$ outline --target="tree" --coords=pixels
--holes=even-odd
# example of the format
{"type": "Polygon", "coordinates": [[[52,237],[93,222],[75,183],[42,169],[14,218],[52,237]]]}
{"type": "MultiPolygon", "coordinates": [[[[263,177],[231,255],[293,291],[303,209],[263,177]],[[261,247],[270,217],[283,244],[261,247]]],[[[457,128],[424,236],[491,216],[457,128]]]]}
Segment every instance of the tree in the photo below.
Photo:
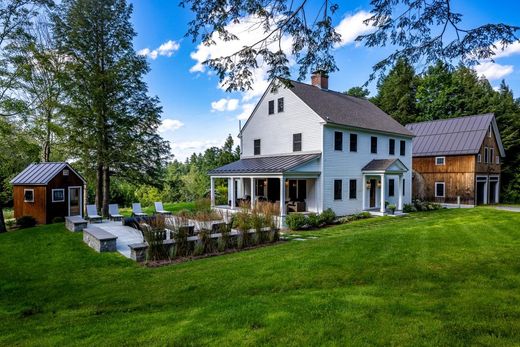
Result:
{"type": "Polygon", "coordinates": [[[378,95],[372,99],[374,103],[402,124],[410,123],[416,120],[417,114],[416,102],[417,86],[417,77],[414,68],[405,60],[399,60],[386,76],[379,81],[378,86],[378,95]]]}
{"type": "Polygon", "coordinates": [[[344,94],[360,98],[367,98],[370,93],[368,89],[361,87],[357,87],[357,86],[351,88],[345,92],[344,93],[344,94]]]}
{"type": "MultiPolygon", "coordinates": [[[[196,41],[200,38],[205,45],[213,45],[218,38],[227,41],[240,39],[229,30],[229,24],[242,22],[245,18],[255,19],[258,27],[263,29],[263,36],[257,41],[227,55],[207,60],[205,64],[215,71],[229,91],[250,89],[254,78],[252,71],[262,63],[268,66],[268,76],[272,81],[275,77],[290,78],[290,53],[299,66],[299,79],[303,80],[309,70],[323,70],[330,73],[338,69],[332,51],[341,38],[333,26],[333,16],[339,8],[338,4],[324,0],[317,6],[306,0],[265,2],[261,0],[226,0],[222,1],[202,0],[182,0],[181,5],[190,8],[195,17],[189,24],[187,35],[196,41]],[[282,40],[290,43],[288,48],[282,49],[282,40]]],[[[390,44],[396,48],[395,52],[375,65],[371,80],[378,73],[381,77],[386,70],[403,58],[414,64],[421,61],[429,65],[439,60],[449,63],[461,60],[468,64],[473,64],[483,59],[492,58],[496,50],[517,41],[520,27],[501,23],[487,24],[472,28],[463,28],[462,14],[454,11],[451,0],[394,0],[371,0],[371,16],[364,23],[374,27],[375,31],[357,38],[368,47],[384,46],[390,44]]]]}
{"type": "Polygon", "coordinates": [[[102,206],[102,213],[107,216],[110,197],[110,180],[113,175],[145,182],[150,181],[157,176],[169,155],[169,146],[157,133],[162,110],[158,99],[147,95],[147,86],[143,79],[149,68],[145,58],[137,55],[133,48],[132,41],[135,35],[130,19],[133,7],[124,0],[64,0],[61,5],[57,14],[53,17],[55,34],[60,53],[67,57],[63,78],[65,89],[69,102],[66,109],[69,138],[75,156],[81,159],[85,171],[89,172],[90,177],[95,176],[96,206],[102,206]]]}

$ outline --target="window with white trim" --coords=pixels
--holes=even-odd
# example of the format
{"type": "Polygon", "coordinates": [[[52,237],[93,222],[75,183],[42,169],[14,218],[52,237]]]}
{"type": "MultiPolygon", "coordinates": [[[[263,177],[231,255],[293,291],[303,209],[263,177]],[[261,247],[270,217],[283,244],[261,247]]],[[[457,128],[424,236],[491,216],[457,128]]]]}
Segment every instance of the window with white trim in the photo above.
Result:
{"type": "Polygon", "coordinates": [[[487,147],[485,147],[484,150],[484,163],[486,163],[487,164],[489,160],[489,153],[488,153],[489,151],[487,147]]]}
{"type": "Polygon", "coordinates": [[[500,157],[498,156],[495,157],[495,162],[496,164],[500,164],[500,157]]]}
{"type": "Polygon", "coordinates": [[[52,189],[52,202],[64,202],[65,200],[65,194],[64,189],[52,189]]]}
{"type": "Polygon", "coordinates": [[[341,200],[342,198],[342,180],[334,180],[334,200],[341,200]]]}
{"type": "Polygon", "coordinates": [[[435,182],[435,197],[445,197],[445,183],[443,182],[435,182]]]}
{"type": "Polygon", "coordinates": [[[255,139],[254,142],[254,155],[260,155],[261,153],[261,140],[259,139],[255,139]]]}
{"type": "Polygon", "coordinates": [[[34,189],[24,189],[24,202],[34,202],[34,189]]]}
{"type": "Polygon", "coordinates": [[[482,157],[480,153],[478,153],[477,158],[477,162],[480,163],[482,162],[482,157]]]}
{"type": "Polygon", "coordinates": [[[274,110],[275,112],[275,102],[274,100],[270,100],[269,102],[268,100],[268,114],[271,115],[275,113],[274,110]]]}
{"type": "Polygon", "coordinates": [[[277,109],[278,113],[284,112],[284,98],[278,98],[277,103],[277,109]]]}
{"type": "Polygon", "coordinates": [[[435,164],[438,165],[445,165],[445,157],[436,157],[435,160],[435,164]]]}
{"type": "Polygon", "coordinates": [[[355,179],[350,179],[349,182],[349,199],[357,199],[357,180],[355,179]]]}
{"type": "Polygon", "coordinates": [[[492,164],[495,156],[494,153],[494,148],[490,148],[489,151],[490,151],[489,154],[489,159],[491,164],[492,164]]]}

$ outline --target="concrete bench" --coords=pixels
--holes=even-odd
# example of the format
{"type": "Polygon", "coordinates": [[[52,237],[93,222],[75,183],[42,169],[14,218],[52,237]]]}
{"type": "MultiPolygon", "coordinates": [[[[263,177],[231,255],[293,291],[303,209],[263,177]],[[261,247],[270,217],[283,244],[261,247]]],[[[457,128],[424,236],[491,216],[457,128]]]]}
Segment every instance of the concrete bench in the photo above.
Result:
{"type": "Polygon", "coordinates": [[[83,240],[88,246],[92,248],[98,252],[112,252],[116,251],[116,244],[117,236],[116,236],[97,227],[91,227],[93,226],[83,229],[83,240]]]}
{"type": "Polygon", "coordinates": [[[86,220],[79,216],[72,216],[68,217],[65,217],[65,225],[68,230],[74,232],[79,232],[83,231],[83,229],[87,227],[88,223],[86,220]]]}
{"type": "Polygon", "coordinates": [[[135,261],[138,262],[144,262],[146,259],[146,252],[148,247],[148,243],[137,243],[135,244],[131,244],[127,246],[131,249],[131,254],[130,258],[135,261]]]}

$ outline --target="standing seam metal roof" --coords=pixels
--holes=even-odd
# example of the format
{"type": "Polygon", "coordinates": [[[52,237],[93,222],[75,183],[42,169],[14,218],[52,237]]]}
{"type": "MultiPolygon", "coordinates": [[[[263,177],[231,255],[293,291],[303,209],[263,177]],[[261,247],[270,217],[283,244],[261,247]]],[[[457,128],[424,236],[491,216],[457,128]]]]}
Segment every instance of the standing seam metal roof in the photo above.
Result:
{"type": "MultiPolygon", "coordinates": [[[[35,163],[31,164],[14,178],[9,182],[14,185],[45,185],[49,183],[56,175],[64,169],[68,168],[75,172],[67,163],[61,162],[48,162],[44,163],[35,163]]],[[[79,177],[84,181],[84,180],[80,175],[79,177]]]]}
{"type": "Polygon", "coordinates": [[[455,155],[468,154],[474,154],[479,152],[483,140],[494,117],[493,114],[478,115],[425,122],[409,124],[405,127],[417,136],[413,139],[413,156],[455,155]]]}
{"type": "Polygon", "coordinates": [[[226,174],[257,173],[283,173],[314,159],[320,157],[320,154],[315,153],[311,154],[291,155],[265,157],[245,158],[223,166],[213,170],[209,171],[210,175],[226,174]]]}

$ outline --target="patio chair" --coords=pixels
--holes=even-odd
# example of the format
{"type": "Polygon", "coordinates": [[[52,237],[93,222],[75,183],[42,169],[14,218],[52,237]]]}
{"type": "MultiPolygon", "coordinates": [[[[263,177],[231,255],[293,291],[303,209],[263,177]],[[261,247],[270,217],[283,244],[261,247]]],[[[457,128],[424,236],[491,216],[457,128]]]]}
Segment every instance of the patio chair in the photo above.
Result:
{"type": "Polygon", "coordinates": [[[139,203],[132,203],[132,216],[139,217],[147,217],[147,214],[142,211],[141,204],[139,203]]]}
{"type": "Polygon", "coordinates": [[[171,215],[172,213],[170,211],[166,211],[163,206],[162,202],[156,202],[154,203],[155,209],[155,213],[161,215],[171,215]]]}
{"type": "Polygon", "coordinates": [[[109,204],[109,220],[116,221],[121,221],[123,218],[123,214],[122,216],[119,212],[118,205],[116,204],[109,204]]]}
{"type": "Polygon", "coordinates": [[[88,205],[86,206],[87,214],[86,219],[91,223],[101,223],[102,221],[102,216],[101,216],[98,214],[96,205],[88,205]]]}

